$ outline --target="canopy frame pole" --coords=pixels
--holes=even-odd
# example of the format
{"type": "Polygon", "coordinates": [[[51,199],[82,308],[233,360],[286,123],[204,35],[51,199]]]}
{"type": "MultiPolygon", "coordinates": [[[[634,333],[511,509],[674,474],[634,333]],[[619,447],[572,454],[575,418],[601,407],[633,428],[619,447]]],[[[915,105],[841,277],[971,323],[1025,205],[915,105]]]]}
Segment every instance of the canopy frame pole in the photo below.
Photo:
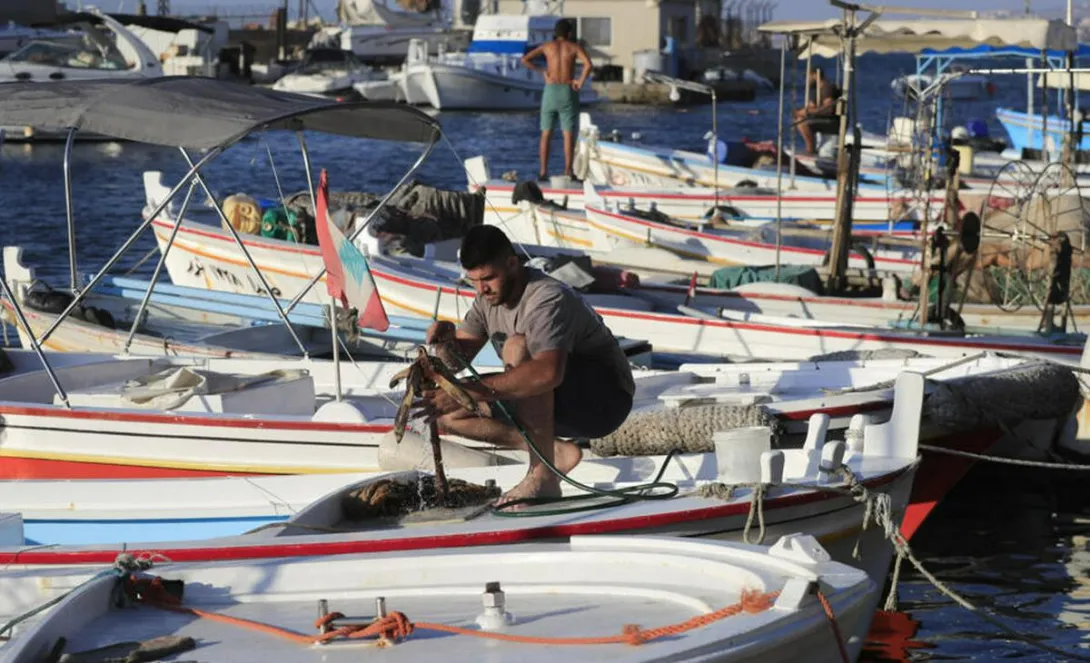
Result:
{"type": "Polygon", "coordinates": [[[717,105],[717,96],[714,87],[709,86],[711,95],[712,111],[712,134],[714,162],[713,177],[713,217],[719,213],[719,173],[718,142],[717,105]]]}
{"type": "Polygon", "coordinates": [[[182,223],[187,213],[196,184],[192,180],[175,221],[166,245],[163,249],[146,291],[133,321],[132,325],[123,348],[123,354],[127,354],[135,336],[137,330],[145,315],[156,284],[163,268],[168,255],[173,245],[182,223]]]}
{"type": "MultiPolygon", "coordinates": [[[[779,93],[777,143],[777,176],[776,199],[776,242],[775,279],[779,281],[781,268],[782,224],[782,200],[783,166],[782,161],[783,149],[785,87],[786,52],[787,36],[782,34],[780,49],[780,78],[781,82],[779,93]]],[[[792,155],[792,164],[796,161],[792,155]]]]}
{"type": "MultiPolygon", "coordinates": [[[[794,122],[792,122],[791,133],[791,148],[792,156],[790,168],[789,188],[793,190],[796,188],[797,154],[797,131],[794,126],[794,122]]],[[[809,104],[809,81],[812,64],[812,50],[808,43],[806,60],[805,77],[803,80],[804,94],[804,108],[809,104]]],[[[797,58],[793,58],[792,79],[792,104],[796,97],[796,90],[795,85],[797,77],[797,58]]]]}
{"type": "MultiPolygon", "coordinates": [[[[1051,155],[1048,146],[1049,142],[1048,119],[1048,87],[1047,83],[1048,71],[1042,72],[1042,90],[1041,94],[1042,102],[1042,116],[1041,120],[1042,136],[1042,155],[1045,161],[1051,161],[1051,155]]],[[[1046,50],[1042,50],[1040,55],[1042,63],[1050,66],[1046,50]]]]}
{"type": "MultiPolygon", "coordinates": [[[[413,176],[431,154],[438,142],[441,134],[436,131],[431,142],[406,173],[381,200],[378,204],[348,237],[348,241],[353,242],[358,235],[362,233],[379,212],[383,209],[396,192],[413,176]]],[[[327,273],[324,264],[315,277],[291,300],[285,310],[290,313],[294,308],[310,291],[321,279],[327,273]]]]}
{"type": "MultiPolygon", "coordinates": [[[[216,200],[199,171],[194,173],[194,179],[212,202],[215,209],[222,222],[234,239],[237,246],[245,257],[249,265],[257,277],[270,300],[274,304],[279,316],[302,353],[304,359],[309,359],[309,352],[298,336],[294,328],[289,322],[288,317],[264,275],[258,267],[237,231],[227,218],[221,204],[216,200]]],[[[192,166],[193,162],[185,147],[178,147],[187,163],[192,166]]]]}
{"type": "Polygon", "coordinates": [[[78,291],[79,281],[77,258],[77,247],[73,205],[71,170],[71,153],[77,128],[70,126],[66,139],[63,161],[64,188],[66,217],[68,236],[70,278],[70,291],[74,294],[78,291]]]}
{"type": "Polygon", "coordinates": [[[92,279],[90,283],[75,295],[72,301],[39,339],[41,343],[45,342],[74,309],[114,266],[123,254],[129,250],[139,236],[152,224],[154,220],[167,206],[174,197],[205,165],[224,151],[223,145],[212,149],[195,165],[191,164],[190,169],[148,216],[140,226],[123,244],[92,279]]]}
{"type": "Polygon", "coordinates": [[[280,180],[270,148],[267,141],[262,136],[261,140],[264,145],[270,165],[278,193],[280,201],[286,212],[287,210],[287,203],[283,191],[280,180]]]}
{"type": "Polygon", "coordinates": [[[61,385],[58,378],[44,353],[41,345],[35,336],[25,316],[21,306],[4,278],[0,278],[0,287],[3,291],[4,296],[10,301],[18,321],[26,332],[34,351],[46,372],[57,394],[61,399],[66,408],[72,409],[66,392],[61,385]]]}
{"type": "MultiPolygon", "coordinates": [[[[332,347],[332,355],[334,372],[335,402],[343,401],[340,363],[340,339],[337,324],[337,300],[330,296],[329,318],[332,347]]],[[[312,175],[312,169],[308,150],[303,130],[297,129],[296,134],[301,153],[312,205],[312,212],[316,224],[332,221],[329,219],[323,220],[318,218],[316,191],[312,175]]]]}

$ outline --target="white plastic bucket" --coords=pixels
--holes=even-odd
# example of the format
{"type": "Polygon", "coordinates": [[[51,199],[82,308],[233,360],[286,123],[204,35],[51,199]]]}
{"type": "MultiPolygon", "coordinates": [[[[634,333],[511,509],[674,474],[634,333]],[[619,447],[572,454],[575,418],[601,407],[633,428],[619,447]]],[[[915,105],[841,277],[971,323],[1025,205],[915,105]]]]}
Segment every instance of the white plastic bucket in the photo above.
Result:
{"type": "Polygon", "coordinates": [[[718,478],[720,482],[728,484],[753,483],[761,481],[760,459],[763,453],[771,450],[771,429],[765,426],[754,426],[713,433],[713,441],[715,449],[718,478]]]}

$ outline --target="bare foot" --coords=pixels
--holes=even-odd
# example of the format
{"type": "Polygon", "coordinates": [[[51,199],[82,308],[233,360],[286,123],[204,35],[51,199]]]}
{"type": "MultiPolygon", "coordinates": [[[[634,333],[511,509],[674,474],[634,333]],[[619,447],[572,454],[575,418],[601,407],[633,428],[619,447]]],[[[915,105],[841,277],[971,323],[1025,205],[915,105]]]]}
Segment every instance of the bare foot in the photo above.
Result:
{"type": "Polygon", "coordinates": [[[568,475],[581,460],[583,456],[583,452],[577,445],[566,441],[556,440],[554,446],[554,463],[558,470],[568,475]]]}
{"type": "Polygon", "coordinates": [[[542,497],[546,498],[553,497],[561,497],[559,478],[548,469],[540,465],[530,470],[524,478],[513,488],[499,498],[496,502],[497,507],[516,500],[542,497]]]}

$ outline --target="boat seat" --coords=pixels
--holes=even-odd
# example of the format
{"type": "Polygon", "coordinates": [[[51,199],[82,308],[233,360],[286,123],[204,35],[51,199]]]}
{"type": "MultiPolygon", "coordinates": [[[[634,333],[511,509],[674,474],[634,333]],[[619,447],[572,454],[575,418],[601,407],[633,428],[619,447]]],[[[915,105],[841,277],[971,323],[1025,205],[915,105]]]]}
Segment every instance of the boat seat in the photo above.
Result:
{"type": "Polygon", "coordinates": [[[773,400],[772,396],[769,392],[744,386],[727,388],[720,384],[692,384],[675,386],[665,390],[659,395],[659,399],[668,408],[677,408],[685,405],[712,404],[746,406],[767,403],[773,400]]]}
{"type": "MultiPolygon", "coordinates": [[[[137,409],[212,414],[282,415],[312,417],[315,405],[315,390],[313,377],[303,370],[279,370],[257,375],[227,374],[189,367],[172,367],[165,370],[135,379],[107,382],[70,390],[68,396],[70,404],[75,407],[137,409]]],[[[61,405],[60,396],[54,396],[54,404],[61,405]]]]}

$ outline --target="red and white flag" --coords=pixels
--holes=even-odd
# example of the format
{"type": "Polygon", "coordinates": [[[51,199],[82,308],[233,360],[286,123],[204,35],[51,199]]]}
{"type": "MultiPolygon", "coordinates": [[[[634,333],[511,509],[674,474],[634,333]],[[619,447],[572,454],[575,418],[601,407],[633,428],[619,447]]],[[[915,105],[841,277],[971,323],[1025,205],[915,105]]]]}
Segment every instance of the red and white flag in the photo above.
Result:
{"type": "Polygon", "coordinates": [[[389,322],[370,271],[366,258],[354,244],[348,240],[332,221],[328,211],[328,190],[327,173],[324,168],[320,173],[316,202],[316,227],[321,253],[326,269],[326,279],[327,293],[346,308],[355,308],[360,313],[357,321],[358,327],[386,331],[389,327],[389,322]]]}

